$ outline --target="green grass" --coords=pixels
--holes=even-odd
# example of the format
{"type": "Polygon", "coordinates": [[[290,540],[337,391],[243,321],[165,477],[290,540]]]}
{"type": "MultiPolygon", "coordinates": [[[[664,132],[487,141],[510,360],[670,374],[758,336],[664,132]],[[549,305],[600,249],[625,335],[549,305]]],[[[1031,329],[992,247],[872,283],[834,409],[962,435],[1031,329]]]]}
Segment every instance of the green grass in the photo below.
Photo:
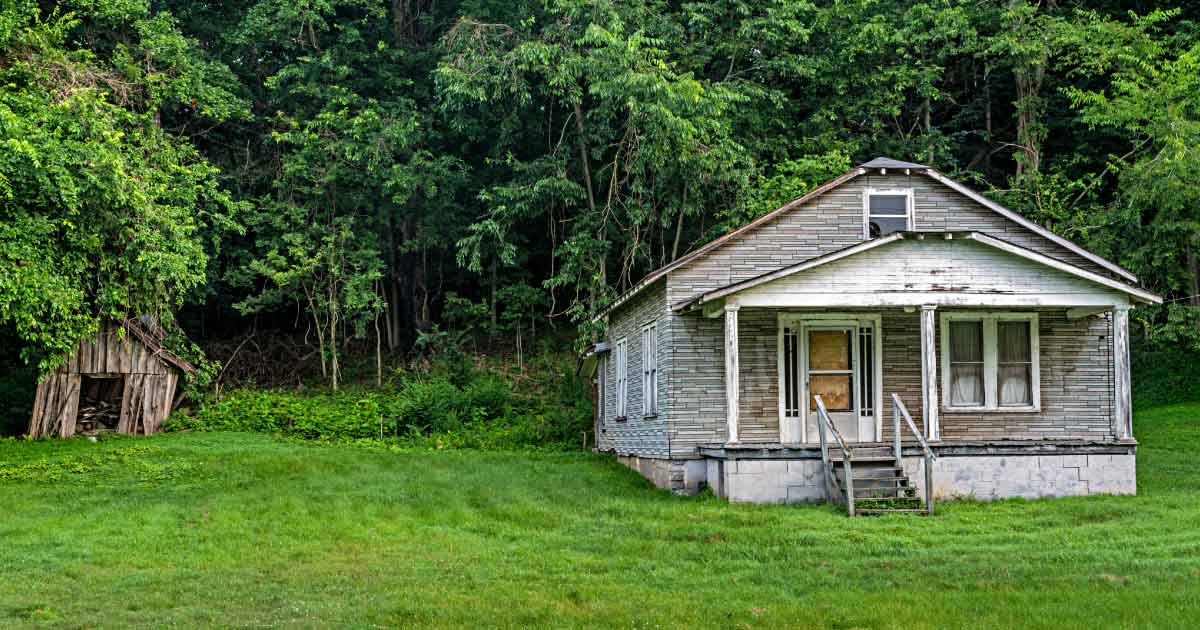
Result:
{"type": "Polygon", "coordinates": [[[713,499],[672,497],[602,456],[460,452],[402,453],[288,442],[249,433],[170,434],[148,439],[0,444],[0,625],[63,627],[180,626],[516,626],[941,628],[1036,627],[1052,628],[1195,627],[1200,601],[1200,405],[1179,405],[1138,414],[1140,495],[940,505],[938,515],[847,519],[831,506],[735,506],[713,499]]]}

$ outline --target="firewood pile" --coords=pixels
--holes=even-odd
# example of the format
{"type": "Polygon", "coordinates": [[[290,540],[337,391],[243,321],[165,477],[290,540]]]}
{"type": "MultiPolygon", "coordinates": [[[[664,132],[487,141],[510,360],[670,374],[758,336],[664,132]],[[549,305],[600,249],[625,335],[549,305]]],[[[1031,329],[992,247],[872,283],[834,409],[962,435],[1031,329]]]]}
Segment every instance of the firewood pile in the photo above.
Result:
{"type": "Polygon", "coordinates": [[[95,434],[101,431],[116,429],[120,415],[120,408],[119,401],[103,400],[99,401],[89,401],[86,405],[82,404],[78,410],[76,429],[77,433],[90,434],[95,434]]]}

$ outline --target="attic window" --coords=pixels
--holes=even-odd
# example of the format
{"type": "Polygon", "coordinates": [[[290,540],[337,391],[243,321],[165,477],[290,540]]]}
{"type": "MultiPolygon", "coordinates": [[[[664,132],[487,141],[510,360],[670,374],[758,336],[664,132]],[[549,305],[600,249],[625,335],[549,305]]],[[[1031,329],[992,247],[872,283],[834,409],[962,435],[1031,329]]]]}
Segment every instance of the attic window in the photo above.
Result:
{"type": "Polygon", "coordinates": [[[911,189],[895,190],[881,190],[867,189],[864,207],[864,239],[873,239],[896,232],[913,230],[913,212],[912,193],[911,189]]]}

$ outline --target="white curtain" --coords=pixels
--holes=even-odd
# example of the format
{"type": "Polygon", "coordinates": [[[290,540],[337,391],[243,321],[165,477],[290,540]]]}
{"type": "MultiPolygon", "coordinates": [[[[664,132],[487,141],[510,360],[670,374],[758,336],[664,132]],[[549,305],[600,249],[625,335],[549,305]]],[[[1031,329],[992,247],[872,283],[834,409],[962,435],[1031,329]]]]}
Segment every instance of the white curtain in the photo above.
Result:
{"type": "Polygon", "coordinates": [[[1031,349],[1029,329],[1029,322],[1023,321],[1002,322],[997,323],[997,339],[999,364],[998,369],[999,404],[1003,406],[1019,406],[1032,404],[1031,385],[1031,349]]]}
{"type": "Polygon", "coordinates": [[[951,369],[950,406],[980,406],[984,404],[983,363],[983,345],[982,324],[977,321],[956,321],[950,323],[950,365],[951,369]]]}

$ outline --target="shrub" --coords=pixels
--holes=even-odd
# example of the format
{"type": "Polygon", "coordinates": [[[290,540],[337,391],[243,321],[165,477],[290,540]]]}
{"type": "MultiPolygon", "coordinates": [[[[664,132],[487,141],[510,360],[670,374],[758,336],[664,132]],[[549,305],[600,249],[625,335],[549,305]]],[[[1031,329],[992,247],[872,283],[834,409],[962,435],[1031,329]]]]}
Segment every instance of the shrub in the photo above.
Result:
{"type": "Polygon", "coordinates": [[[1193,401],[1200,401],[1200,372],[1194,368],[1200,361],[1200,353],[1185,349],[1158,350],[1134,349],[1131,358],[1131,371],[1133,402],[1135,409],[1142,409],[1159,405],[1193,401]]]}
{"type": "Polygon", "coordinates": [[[427,448],[467,448],[497,450],[563,450],[579,446],[581,432],[590,429],[591,405],[587,383],[573,373],[569,360],[547,356],[529,365],[531,377],[522,378],[519,386],[498,367],[479,370],[466,361],[454,367],[438,364],[425,371],[400,373],[392,385],[378,389],[318,390],[236,389],[218,401],[203,403],[192,415],[176,414],[166,424],[170,430],[251,431],[298,438],[341,441],[380,440],[404,447],[427,448]]]}

